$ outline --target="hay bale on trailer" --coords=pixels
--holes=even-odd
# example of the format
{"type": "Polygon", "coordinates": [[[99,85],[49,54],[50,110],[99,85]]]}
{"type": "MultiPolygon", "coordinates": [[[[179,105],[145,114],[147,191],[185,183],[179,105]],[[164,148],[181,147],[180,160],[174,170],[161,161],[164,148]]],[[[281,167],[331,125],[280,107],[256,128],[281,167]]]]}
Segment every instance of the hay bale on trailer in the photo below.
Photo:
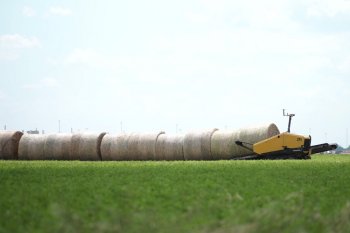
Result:
{"type": "Polygon", "coordinates": [[[122,134],[112,135],[108,134],[103,137],[101,145],[101,154],[102,160],[130,160],[128,157],[128,138],[131,136],[128,134],[122,134]]]}
{"type": "Polygon", "coordinates": [[[127,141],[127,145],[128,159],[131,160],[153,160],[155,159],[156,149],[156,144],[158,137],[164,133],[165,132],[161,131],[157,133],[136,133],[130,134],[127,141]]]}
{"type": "Polygon", "coordinates": [[[73,134],[71,141],[71,154],[70,158],[73,160],[101,160],[101,152],[100,148],[102,140],[102,139],[106,133],[104,132],[102,133],[91,133],[73,134]]]}
{"type": "Polygon", "coordinates": [[[71,144],[72,134],[50,134],[52,135],[47,135],[44,148],[44,159],[47,160],[70,160],[71,148],[71,144]]]}
{"type": "Polygon", "coordinates": [[[25,134],[21,137],[19,144],[18,153],[18,159],[23,160],[43,160],[44,158],[44,150],[46,138],[46,135],[25,134]]]}
{"type": "Polygon", "coordinates": [[[0,159],[18,159],[18,149],[20,138],[22,137],[23,133],[18,131],[0,131],[0,159]]]}
{"type": "Polygon", "coordinates": [[[235,142],[237,140],[254,144],[259,141],[269,138],[280,133],[276,125],[272,123],[272,124],[265,125],[261,126],[239,129],[235,131],[221,130],[215,132],[212,137],[211,144],[211,149],[214,159],[230,159],[234,158],[247,156],[252,154],[252,152],[246,149],[236,145],[235,142]]]}
{"type": "Polygon", "coordinates": [[[211,151],[211,139],[214,132],[219,130],[215,128],[210,130],[205,131],[191,132],[186,134],[184,138],[183,144],[184,158],[186,160],[211,160],[213,159],[211,151]]]}
{"type": "Polygon", "coordinates": [[[171,135],[163,134],[158,137],[156,144],[156,147],[155,160],[184,160],[183,143],[183,136],[181,135],[171,135]]]}

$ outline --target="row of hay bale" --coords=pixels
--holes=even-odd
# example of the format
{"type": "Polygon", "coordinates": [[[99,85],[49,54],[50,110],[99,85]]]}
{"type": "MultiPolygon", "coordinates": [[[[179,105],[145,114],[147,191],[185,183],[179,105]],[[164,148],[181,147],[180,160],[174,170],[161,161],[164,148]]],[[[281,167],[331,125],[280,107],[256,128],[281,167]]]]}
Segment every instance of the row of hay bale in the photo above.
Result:
{"type": "Polygon", "coordinates": [[[230,130],[219,130],[215,128],[208,130],[191,132],[184,135],[169,135],[162,132],[147,134],[121,134],[111,135],[107,134],[103,139],[101,145],[101,152],[102,160],[114,160],[118,161],[129,160],[215,160],[236,158],[250,155],[251,151],[236,145],[235,141],[240,140],[246,142],[255,143],[281,133],[275,124],[269,124],[260,127],[246,128],[234,131],[230,130]]]}
{"type": "Polygon", "coordinates": [[[245,156],[252,153],[248,150],[240,147],[235,144],[236,140],[254,143],[270,137],[279,134],[279,130],[274,123],[254,128],[246,128],[234,131],[213,129],[208,130],[191,132],[184,135],[169,135],[162,132],[151,133],[109,134],[104,133],[92,134],[51,134],[43,135],[23,134],[19,132],[0,131],[0,159],[41,160],[114,160],[118,161],[129,160],[213,160],[228,159],[245,156]]]}
{"type": "Polygon", "coordinates": [[[0,131],[0,159],[25,160],[101,160],[101,153],[100,148],[102,139],[105,133],[100,133],[96,134],[92,133],[76,134],[45,134],[40,135],[32,134],[24,134],[18,131],[11,132],[9,131],[0,131]]]}
{"type": "Polygon", "coordinates": [[[107,133],[85,133],[83,134],[59,134],[37,135],[30,135],[32,134],[23,135],[20,141],[18,151],[18,159],[25,160],[80,160],[84,161],[89,160],[101,160],[101,154],[100,147],[103,136],[107,133]]]}
{"type": "Polygon", "coordinates": [[[145,133],[141,134],[137,133],[125,134],[109,135],[109,134],[104,137],[101,144],[101,154],[103,160],[157,160],[155,156],[156,152],[156,143],[158,139],[161,135],[165,135],[163,131],[155,133],[145,133]]]}

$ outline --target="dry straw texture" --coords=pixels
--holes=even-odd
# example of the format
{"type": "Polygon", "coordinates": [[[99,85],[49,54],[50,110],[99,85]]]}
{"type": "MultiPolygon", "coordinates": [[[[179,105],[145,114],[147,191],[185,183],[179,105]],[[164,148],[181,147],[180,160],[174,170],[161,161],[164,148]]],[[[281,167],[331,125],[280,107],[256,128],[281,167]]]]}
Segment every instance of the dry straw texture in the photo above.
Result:
{"type": "Polygon", "coordinates": [[[128,146],[127,142],[130,135],[126,134],[122,134],[114,135],[106,134],[103,138],[101,145],[101,154],[102,160],[130,160],[128,157],[128,146]]]}
{"type": "Polygon", "coordinates": [[[157,133],[134,133],[126,134],[110,135],[106,135],[103,139],[101,145],[101,150],[102,160],[155,160],[155,151],[157,139],[160,135],[164,134],[164,132],[159,132],[157,133]]]}
{"type": "Polygon", "coordinates": [[[20,138],[22,137],[23,133],[18,131],[0,131],[0,159],[18,159],[18,149],[20,138]]]}
{"type": "Polygon", "coordinates": [[[215,128],[210,130],[205,131],[193,132],[187,133],[184,138],[183,144],[184,158],[186,160],[212,160],[213,158],[211,151],[211,139],[214,132],[219,130],[215,128]]]}
{"type": "Polygon", "coordinates": [[[44,150],[46,138],[46,135],[45,135],[26,134],[22,136],[20,141],[19,144],[18,154],[18,158],[22,160],[43,160],[44,158],[44,150]]]}
{"type": "Polygon", "coordinates": [[[47,160],[70,160],[72,134],[50,134],[52,135],[47,135],[46,142],[45,140],[44,155],[44,159],[47,160]]]}
{"type": "Polygon", "coordinates": [[[184,160],[183,143],[183,136],[181,135],[171,135],[163,134],[158,137],[156,144],[156,153],[155,160],[184,160]]]}
{"type": "Polygon", "coordinates": [[[256,127],[245,128],[234,131],[222,130],[217,131],[213,134],[211,144],[211,149],[214,159],[229,159],[246,156],[252,154],[252,152],[246,149],[236,145],[235,142],[237,140],[254,144],[259,141],[269,138],[280,133],[276,125],[272,123],[267,125],[256,127]]]}
{"type": "Polygon", "coordinates": [[[158,137],[164,133],[162,130],[161,132],[155,133],[135,133],[131,134],[128,138],[127,145],[128,159],[131,160],[153,160],[155,159],[156,149],[156,144],[158,137]]]}
{"type": "Polygon", "coordinates": [[[106,133],[102,132],[104,133],[91,133],[73,134],[71,141],[71,157],[69,157],[73,160],[80,160],[84,161],[89,160],[101,160],[101,152],[100,148],[101,144],[103,138],[106,133]]]}

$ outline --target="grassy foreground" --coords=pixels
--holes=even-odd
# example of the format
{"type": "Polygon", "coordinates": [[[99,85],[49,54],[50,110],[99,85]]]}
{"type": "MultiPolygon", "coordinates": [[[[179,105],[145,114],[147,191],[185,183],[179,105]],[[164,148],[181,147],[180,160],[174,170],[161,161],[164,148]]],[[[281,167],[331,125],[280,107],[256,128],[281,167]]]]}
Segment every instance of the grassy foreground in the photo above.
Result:
{"type": "Polygon", "coordinates": [[[350,155],[315,156],[310,161],[225,161],[203,162],[108,162],[4,161],[0,161],[0,232],[213,232],[217,233],[226,232],[350,232],[350,155]]]}

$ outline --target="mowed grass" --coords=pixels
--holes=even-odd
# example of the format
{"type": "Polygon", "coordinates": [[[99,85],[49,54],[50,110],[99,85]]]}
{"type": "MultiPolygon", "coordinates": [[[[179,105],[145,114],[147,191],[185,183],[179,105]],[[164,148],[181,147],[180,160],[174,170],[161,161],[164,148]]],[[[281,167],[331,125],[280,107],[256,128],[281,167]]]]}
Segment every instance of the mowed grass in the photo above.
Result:
{"type": "Polygon", "coordinates": [[[145,162],[110,162],[8,161],[0,161],[0,232],[218,232],[350,232],[350,155],[323,156],[319,155],[308,161],[249,161],[145,162]]]}

